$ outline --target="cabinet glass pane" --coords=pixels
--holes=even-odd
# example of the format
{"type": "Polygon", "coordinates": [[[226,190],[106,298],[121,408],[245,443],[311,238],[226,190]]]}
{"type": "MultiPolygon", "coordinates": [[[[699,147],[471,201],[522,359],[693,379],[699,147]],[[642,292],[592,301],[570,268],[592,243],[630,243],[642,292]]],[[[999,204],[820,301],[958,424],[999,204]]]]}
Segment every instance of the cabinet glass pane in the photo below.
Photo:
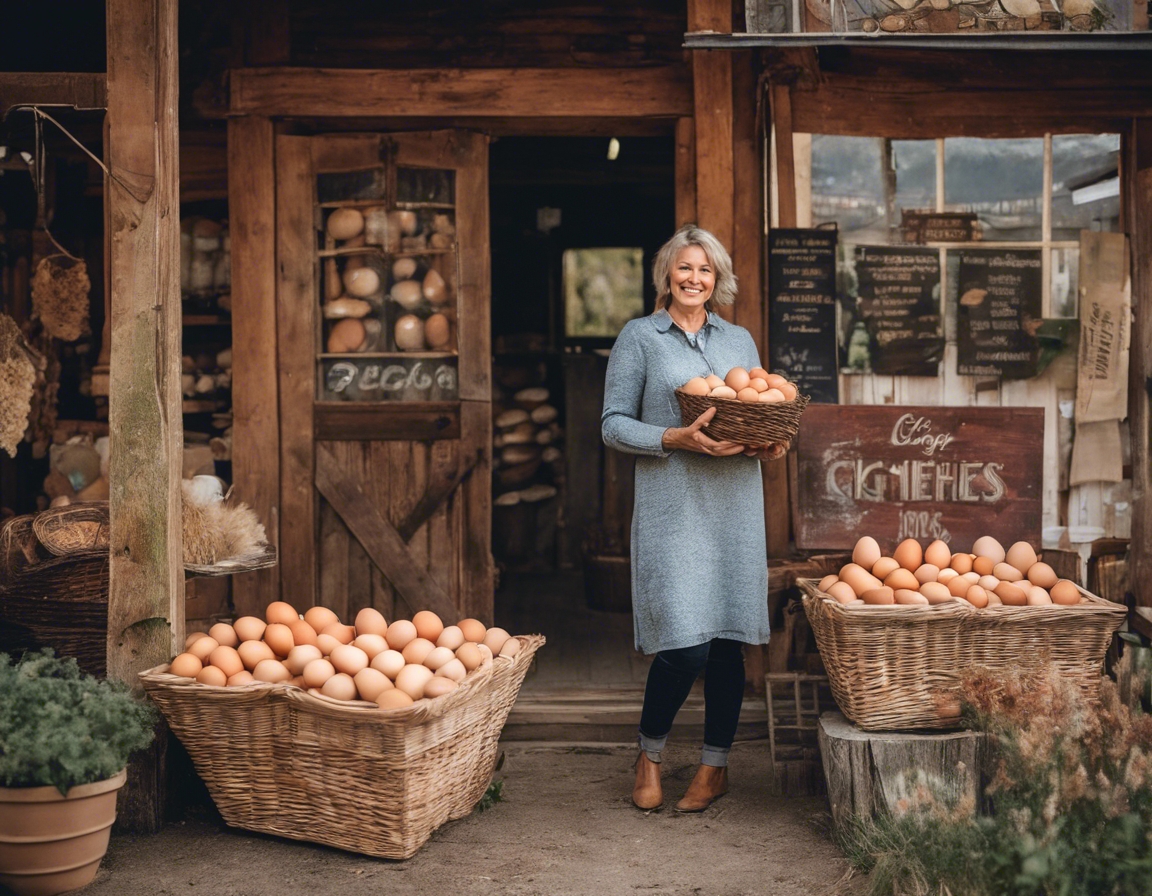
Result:
{"type": "Polygon", "coordinates": [[[1078,296],[1079,248],[1054,248],[1051,253],[1051,310],[1049,316],[1056,318],[1078,317],[1078,296]]]}
{"type": "Polygon", "coordinates": [[[449,170],[426,168],[397,168],[396,198],[399,204],[420,204],[427,203],[453,206],[455,202],[454,189],[454,172],[449,170]]]}
{"type": "Polygon", "coordinates": [[[893,226],[900,222],[900,212],[905,210],[934,211],[936,206],[936,140],[892,140],[891,144],[892,166],[895,173],[895,206],[897,210],[893,226]]]}
{"type": "Polygon", "coordinates": [[[1054,240],[1078,240],[1080,230],[1119,231],[1119,161],[1120,139],[1118,134],[1099,135],[1053,135],[1052,140],[1053,175],[1052,218],[1052,236],[1054,240]]]}
{"type": "Polygon", "coordinates": [[[982,239],[989,241],[1037,241],[1042,237],[1044,144],[1043,138],[1013,139],[952,138],[945,140],[945,205],[949,211],[975,212],[978,216],[982,239]]]}
{"type": "Polygon", "coordinates": [[[883,140],[877,138],[812,135],[812,217],[814,226],[836,222],[842,240],[865,243],[879,243],[887,239],[888,227],[885,216],[884,183],[882,168],[883,140]]]}

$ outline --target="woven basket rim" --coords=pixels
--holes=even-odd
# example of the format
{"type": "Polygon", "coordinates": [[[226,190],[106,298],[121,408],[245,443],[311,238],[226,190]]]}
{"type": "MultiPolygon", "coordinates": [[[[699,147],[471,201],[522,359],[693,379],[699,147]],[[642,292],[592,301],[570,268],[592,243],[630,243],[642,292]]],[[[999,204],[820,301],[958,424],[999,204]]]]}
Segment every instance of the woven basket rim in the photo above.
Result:
{"type": "Polygon", "coordinates": [[[742,401],[738,399],[729,399],[707,395],[699,396],[684,392],[681,386],[674,390],[676,394],[685,396],[692,399],[699,399],[746,408],[763,408],[769,411],[773,409],[792,409],[797,408],[804,409],[811,400],[810,396],[798,393],[796,399],[774,402],[760,402],[742,401]]]}

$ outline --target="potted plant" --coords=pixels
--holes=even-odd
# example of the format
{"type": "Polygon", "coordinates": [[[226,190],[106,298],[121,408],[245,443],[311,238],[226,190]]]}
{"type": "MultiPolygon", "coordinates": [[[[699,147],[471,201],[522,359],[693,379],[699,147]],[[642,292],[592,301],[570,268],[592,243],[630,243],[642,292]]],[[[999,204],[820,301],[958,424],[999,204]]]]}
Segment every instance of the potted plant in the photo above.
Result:
{"type": "Polygon", "coordinates": [[[125,781],[129,754],[152,743],[156,714],[150,706],[133,697],[126,685],[83,674],[74,658],[58,658],[47,650],[27,653],[18,661],[0,652],[0,889],[6,887],[19,896],[50,896],[84,886],[94,878],[107,847],[116,812],[116,793],[125,781]]]}

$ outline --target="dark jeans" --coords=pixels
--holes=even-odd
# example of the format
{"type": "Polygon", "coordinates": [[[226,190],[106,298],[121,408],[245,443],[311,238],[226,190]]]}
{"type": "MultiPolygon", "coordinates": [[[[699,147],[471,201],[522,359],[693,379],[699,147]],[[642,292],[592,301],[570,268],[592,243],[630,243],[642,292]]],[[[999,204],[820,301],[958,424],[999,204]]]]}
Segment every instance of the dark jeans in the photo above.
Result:
{"type": "Polygon", "coordinates": [[[648,675],[639,731],[646,737],[655,740],[667,737],[676,715],[701,672],[705,673],[705,746],[725,750],[731,747],[737,728],[745,684],[745,673],[741,642],[717,637],[706,643],[657,653],[648,675]]]}

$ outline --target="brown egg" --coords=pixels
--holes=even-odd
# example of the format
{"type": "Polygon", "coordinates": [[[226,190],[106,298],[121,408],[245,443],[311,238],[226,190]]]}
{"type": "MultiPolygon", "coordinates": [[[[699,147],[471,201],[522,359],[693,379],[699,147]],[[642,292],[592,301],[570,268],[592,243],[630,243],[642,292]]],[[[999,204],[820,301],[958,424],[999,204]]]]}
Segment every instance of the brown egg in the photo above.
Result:
{"type": "Polygon", "coordinates": [[[742,389],[748,387],[751,379],[747,370],[741,367],[733,367],[726,375],[724,379],[724,384],[738,393],[742,389]]]}
{"type": "Polygon", "coordinates": [[[926,596],[916,591],[905,589],[899,589],[894,592],[894,603],[900,605],[928,605],[930,602],[926,596]]]}
{"type": "Polygon", "coordinates": [[[373,607],[364,607],[356,614],[354,627],[357,635],[364,635],[368,634],[382,637],[386,635],[388,624],[382,613],[373,607]]]}
{"type": "Polygon", "coordinates": [[[798,391],[795,385],[790,382],[786,382],[775,388],[783,395],[785,401],[791,401],[796,399],[798,395],[798,391]]]}
{"type": "Polygon", "coordinates": [[[172,661],[167,672],[174,675],[187,678],[195,678],[199,673],[203,667],[203,663],[199,658],[192,654],[188,653],[182,653],[175,657],[172,661]]]}
{"type": "Polygon", "coordinates": [[[876,562],[871,571],[874,576],[882,580],[895,570],[901,568],[899,564],[894,558],[888,557],[881,557],[876,562]]]}
{"type": "Polygon", "coordinates": [[[1037,562],[1037,556],[1035,551],[1029,543],[1022,541],[1017,541],[1006,551],[1005,562],[1019,570],[1025,575],[1032,565],[1037,562]]]}
{"type": "Polygon", "coordinates": [[[710,391],[714,389],[725,385],[724,380],[714,373],[706,375],[705,380],[709,387],[710,391]]]}
{"type": "Polygon", "coordinates": [[[839,579],[850,586],[858,597],[865,591],[878,587],[884,583],[859,565],[854,563],[850,563],[842,567],[839,573],[839,579]]]}
{"type": "Polygon", "coordinates": [[[961,578],[967,581],[971,584],[978,584],[981,576],[973,570],[967,573],[961,574],[961,578]]]}
{"type": "Polygon", "coordinates": [[[449,292],[446,282],[439,272],[434,269],[429,269],[425,276],[422,286],[423,295],[432,305],[442,305],[449,299],[449,292]]]}
{"type": "Polygon", "coordinates": [[[276,623],[287,625],[301,618],[293,606],[283,601],[274,601],[269,604],[266,609],[265,619],[269,624],[276,623]]]}
{"type": "Polygon", "coordinates": [[[252,672],[256,680],[274,683],[285,682],[292,678],[292,674],[282,663],[274,659],[261,661],[252,672]]]}
{"type": "Polygon", "coordinates": [[[977,583],[987,591],[995,592],[1000,584],[1001,580],[995,576],[991,575],[981,575],[979,578],[977,583]]]}
{"type": "Polygon", "coordinates": [[[285,666],[293,676],[302,675],[304,670],[310,662],[323,658],[320,649],[314,645],[302,644],[293,647],[283,662],[285,666]]]}
{"type": "Polygon", "coordinates": [[[402,669],[406,663],[403,656],[399,651],[393,650],[386,650],[373,658],[370,664],[370,667],[382,672],[390,678],[394,680],[396,676],[402,669]]]}
{"type": "Polygon", "coordinates": [[[920,586],[919,593],[922,594],[929,604],[937,604],[946,602],[955,599],[955,597],[947,586],[937,582],[928,581],[920,586]]]}
{"type": "Polygon", "coordinates": [[[497,627],[493,627],[488,629],[482,642],[495,654],[499,654],[501,648],[510,636],[508,632],[501,628],[497,627]]]}
{"type": "Polygon", "coordinates": [[[199,631],[191,632],[186,636],[185,645],[185,650],[199,639],[207,636],[207,632],[199,631]]]}
{"type": "Polygon", "coordinates": [[[424,660],[431,651],[435,649],[434,643],[424,638],[417,637],[404,646],[401,652],[407,664],[422,664],[424,660]]]}
{"type": "Polygon", "coordinates": [[[206,635],[196,640],[186,651],[196,657],[203,663],[207,663],[209,655],[220,645],[215,639],[206,635]]]}
{"type": "Polygon", "coordinates": [[[390,624],[385,636],[389,646],[394,650],[402,650],[407,644],[418,636],[415,626],[410,620],[396,620],[390,624]]]}
{"type": "Polygon", "coordinates": [[[380,289],[380,278],[378,273],[370,267],[361,267],[345,271],[342,279],[346,292],[353,297],[364,298],[372,295],[380,289]]]}
{"type": "Polygon", "coordinates": [[[834,598],[841,604],[846,604],[856,600],[857,596],[852,587],[845,582],[839,580],[827,588],[827,593],[834,598]]]}
{"type": "Polygon", "coordinates": [[[394,687],[392,681],[385,675],[377,670],[366,668],[355,674],[353,678],[358,696],[364,700],[374,702],[381,693],[394,687]]]}
{"type": "Polygon", "coordinates": [[[327,634],[337,639],[342,644],[350,644],[356,638],[356,631],[354,626],[340,623],[336,623],[327,626],[321,634],[327,634]]]}
{"type": "Polygon", "coordinates": [[[316,637],[316,646],[320,649],[323,656],[328,656],[338,647],[343,643],[329,634],[320,633],[316,637]]]}
{"type": "Polygon", "coordinates": [[[880,588],[870,589],[862,593],[860,597],[865,604],[876,605],[886,605],[894,603],[894,589],[887,586],[881,586],[880,588]]]}
{"type": "Polygon", "coordinates": [[[759,402],[760,393],[750,386],[737,391],[736,399],[746,402],[759,402]]]}
{"type": "Polygon", "coordinates": [[[457,682],[449,678],[437,676],[428,681],[425,685],[423,695],[425,698],[432,699],[443,696],[455,690],[458,686],[457,682]]]}
{"type": "Polygon", "coordinates": [[[1027,596],[1024,590],[1014,584],[1007,582],[1001,582],[994,592],[1006,606],[1024,606],[1027,602],[1027,596]]]}
{"type": "Polygon", "coordinates": [[[759,401],[766,402],[781,402],[787,400],[785,395],[780,389],[774,388],[770,388],[759,394],[759,401]]]}
{"type": "Polygon", "coordinates": [[[216,639],[219,645],[234,648],[240,643],[240,639],[232,625],[221,622],[213,625],[209,630],[209,637],[216,639]]]}
{"type": "Polygon", "coordinates": [[[994,538],[990,536],[984,536],[974,541],[971,552],[979,557],[985,557],[992,560],[993,564],[1003,562],[1006,556],[1006,552],[1000,543],[994,538]]]}
{"type": "Polygon", "coordinates": [[[949,567],[940,570],[937,580],[939,583],[947,585],[951,580],[959,576],[959,572],[949,567]]]}
{"type": "Polygon", "coordinates": [[[433,676],[432,671],[419,664],[407,664],[398,674],[395,681],[396,688],[408,694],[414,700],[420,699],[423,695],[424,686],[433,676]]]}
{"type": "Polygon", "coordinates": [[[989,594],[985,589],[978,585],[971,585],[964,596],[968,602],[978,609],[983,609],[989,605],[989,594]]]}
{"type": "Polygon", "coordinates": [[[303,618],[314,630],[316,634],[323,632],[328,626],[340,622],[338,615],[329,608],[321,606],[314,606],[307,609],[304,614],[303,618]]]}
{"type": "Polygon", "coordinates": [[[884,579],[884,585],[894,589],[900,588],[911,590],[919,590],[921,584],[914,573],[902,567],[895,570],[884,579]]]}
{"type": "Polygon", "coordinates": [[[487,630],[483,623],[473,618],[466,618],[457,623],[464,635],[466,640],[475,643],[482,643],[487,630]]]}
{"type": "Polygon", "coordinates": [[[840,579],[834,574],[830,574],[821,579],[817,587],[819,591],[826,593],[828,588],[840,579]]]}
{"type": "Polygon", "coordinates": [[[852,561],[866,570],[872,571],[877,563],[882,557],[881,549],[875,539],[869,536],[864,536],[857,541],[852,551],[852,561]]]}
{"type": "Polygon", "coordinates": [[[709,393],[710,397],[719,398],[730,400],[736,400],[737,396],[737,392],[726,385],[723,385],[716,387],[709,393]]]}
{"type": "Polygon", "coordinates": [[[288,625],[296,645],[307,644],[315,646],[318,639],[317,631],[304,619],[297,619],[288,625]]]}
{"type": "Polygon", "coordinates": [[[364,651],[350,644],[340,646],[333,651],[329,658],[338,672],[352,676],[369,665],[369,658],[364,651]]]}
{"type": "Polygon", "coordinates": [[[407,707],[413,705],[414,701],[408,694],[394,687],[395,688],[385,690],[378,695],[376,702],[381,709],[398,709],[407,707]]]}
{"type": "Polygon", "coordinates": [[[338,671],[321,686],[320,691],[324,696],[339,700],[348,701],[356,699],[358,693],[352,676],[338,671]]]}
{"type": "Polygon", "coordinates": [[[995,564],[991,574],[1002,581],[1017,582],[1024,578],[1023,573],[1017,568],[1005,562],[995,564]]]}
{"type": "Polygon", "coordinates": [[[1066,579],[1060,579],[1048,590],[1053,603],[1065,606],[1070,606],[1079,604],[1081,600],[1081,596],[1080,592],[1074,583],[1066,579]]]}
{"type": "Polygon", "coordinates": [[[973,558],[964,553],[953,554],[949,566],[961,575],[972,570],[973,562],[973,558]]]}
{"type": "Polygon", "coordinates": [[[423,320],[412,314],[406,314],[397,319],[394,328],[394,337],[397,348],[403,351],[419,351],[425,347],[424,330],[423,320]]]}
{"type": "Polygon", "coordinates": [[[1031,584],[1050,590],[1052,586],[1056,584],[1058,578],[1051,566],[1043,562],[1037,562],[1029,568],[1027,577],[1031,584]]]}
{"type": "Polygon", "coordinates": [[[931,564],[942,570],[948,567],[951,561],[952,554],[948,546],[944,541],[937,539],[931,543],[924,550],[924,562],[931,564]]]}
{"type": "Polygon", "coordinates": [[[280,623],[270,623],[266,628],[263,640],[278,657],[286,657],[291,650],[295,643],[291,630],[288,625],[280,623]]]}
{"type": "Polygon", "coordinates": [[[766,379],[759,377],[751,376],[749,386],[749,388],[755,389],[758,393],[765,391],[769,388],[766,379]]]}
{"type": "Polygon", "coordinates": [[[368,656],[369,661],[379,654],[388,649],[387,643],[382,635],[372,634],[361,634],[353,641],[353,645],[363,651],[368,656]]]}
{"type": "Polygon", "coordinates": [[[226,677],[230,677],[244,670],[244,665],[236,649],[230,646],[221,645],[211,652],[209,659],[209,663],[223,671],[226,677]]]}
{"type": "Polygon", "coordinates": [[[903,568],[913,572],[923,563],[923,550],[919,542],[912,538],[908,538],[901,542],[893,552],[893,557],[903,568]]]}
{"type": "Polygon", "coordinates": [[[475,643],[467,642],[455,651],[456,658],[463,664],[467,672],[471,672],[482,664],[483,660],[482,654],[475,643]]]}
{"type": "Polygon", "coordinates": [[[454,651],[464,644],[466,640],[462,632],[458,626],[453,625],[451,626],[446,626],[441,634],[436,640],[437,646],[442,646],[454,651]]]}
{"type": "Polygon", "coordinates": [[[196,681],[202,684],[223,687],[227,685],[228,675],[221,669],[211,665],[207,665],[202,668],[200,672],[196,675],[196,681]]]}
{"type": "Polygon", "coordinates": [[[329,352],[337,354],[355,353],[364,345],[367,333],[364,323],[356,318],[345,318],[337,321],[330,330],[326,345],[329,352]]]}
{"type": "Polygon", "coordinates": [[[946,586],[951,594],[956,597],[964,598],[973,584],[967,580],[964,576],[958,575],[957,577],[949,581],[946,586]]]}
{"type": "Polygon", "coordinates": [[[459,681],[463,679],[468,671],[460,659],[455,658],[442,665],[435,673],[436,676],[449,678],[455,681],[459,681]]]}
{"type": "Polygon", "coordinates": [[[410,311],[420,306],[424,300],[421,282],[411,279],[405,279],[395,282],[389,293],[392,300],[405,309],[410,311]]]}
{"type": "Polygon", "coordinates": [[[997,562],[991,558],[983,556],[978,556],[973,559],[972,567],[973,571],[982,576],[992,574],[997,562]]]}
{"type": "Polygon", "coordinates": [[[342,207],[332,211],[327,220],[326,227],[329,235],[334,239],[343,241],[352,238],[363,232],[365,222],[363,215],[359,209],[350,207],[342,207]]]}
{"type": "Polygon", "coordinates": [[[412,622],[415,627],[418,637],[428,640],[434,644],[440,636],[444,630],[444,625],[440,617],[432,611],[423,610],[416,613],[412,618],[412,622]]]}
{"type": "Polygon", "coordinates": [[[428,317],[424,324],[424,338],[429,348],[439,350],[449,345],[451,337],[449,320],[444,314],[434,313],[428,317]]]}
{"type": "Polygon", "coordinates": [[[258,641],[262,638],[266,625],[265,621],[253,616],[245,616],[239,618],[233,623],[233,627],[240,641],[240,642],[253,641],[258,641]]]}
{"type": "Polygon", "coordinates": [[[1053,601],[1048,591],[1038,586],[1027,584],[1027,604],[1030,606],[1051,606],[1053,601]]]}
{"type": "Polygon", "coordinates": [[[239,687],[253,683],[255,679],[251,672],[247,670],[243,670],[228,678],[226,685],[229,687],[239,687]]]}
{"type": "Polygon", "coordinates": [[[767,371],[764,367],[754,367],[749,369],[750,378],[758,378],[767,381],[771,375],[767,371]]]}
{"type": "Polygon", "coordinates": [[[937,582],[940,572],[938,567],[929,563],[923,563],[917,569],[914,574],[916,578],[922,585],[925,583],[937,582]]]}
{"type": "Polygon", "coordinates": [[[499,656],[505,658],[513,658],[521,651],[521,642],[517,637],[513,636],[506,640],[499,653],[499,656]]]}
{"type": "Polygon", "coordinates": [[[447,662],[455,658],[454,652],[446,647],[436,647],[426,655],[422,661],[425,666],[435,672],[447,662]]]}
{"type": "Polygon", "coordinates": [[[688,380],[681,388],[686,394],[696,396],[706,396],[710,392],[712,387],[709,386],[705,378],[697,376],[688,380]]]}
{"type": "Polygon", "coordinates": [[[237,650],[246,670],[250,671],[254,669],[259,662],[266,659],[275,659],[275,655],[272,649],[262,640],[242,641],[237,650]]]}
{"type": "Polygon", "coordinates": [[[321,688],[326,681],[336,674],[336,669],[329,660],[321,658],[312,660],[304,668],[302,674],[305,683],[308,687],[321,688]]]}
{"type": "Polygon", "coordinates": [[[789,381],[784,376],[774,373],[770,373],[763,377],[766,380],[768,387],[778,389],[789,381]]]}

